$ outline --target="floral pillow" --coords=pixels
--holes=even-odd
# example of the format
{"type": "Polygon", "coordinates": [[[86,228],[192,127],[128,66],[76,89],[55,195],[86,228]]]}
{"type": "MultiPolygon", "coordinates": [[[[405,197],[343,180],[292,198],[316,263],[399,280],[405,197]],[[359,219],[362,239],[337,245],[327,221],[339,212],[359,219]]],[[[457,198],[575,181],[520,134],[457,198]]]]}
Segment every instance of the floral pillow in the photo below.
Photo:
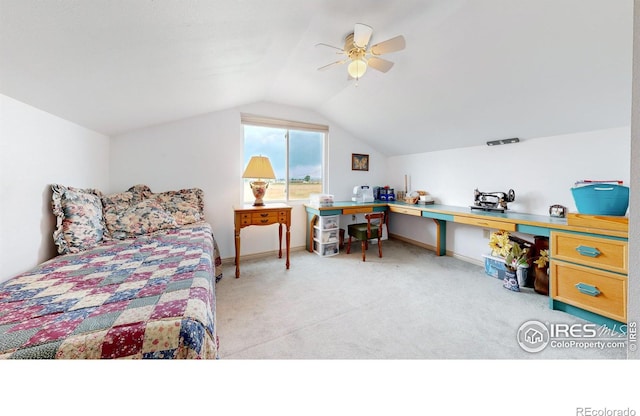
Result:
{"type": "Polygon", "coordinates": [[[82,189],[53,184],[51,187],[53,192],[52,197],[52,210],[56,218],[56,228],[53,234],[53,238],[59,254],[77,253],[93,247],[102,242],[105,234],[105,225],[101,200],[101,191],[93,189],[82,189]]]}
{"type": "Polygon", "coordinates": [[[177,228],[178,224],[173,216],[168,212],[154,199],[146,199],[126,209],[112,214],[112,218],[107,224],[112,238],[117,239],[122,239],[135,237],[141,235],[146,234],[165,229],[177,228]]]}
{"type": "Polygon", "coordinates": [[[198,188],[193,188],[189,189],[184,189],[177,191],[171,191],[155,194],[152,197],[167,211],[173,215],[179,225],[190,224],[204,220],[204,210],[203,191],[198,188]]]}
{"type": "Polygon", "coordinates": [[[104,218],[109,235],[114,238],[113,233],[119,227],[118,222],[121,215],[130,208],[138,204],[146,199],[146,195],[147,189],[150,195],[151,191],[146,185],[137,185],[130,188],[127,191],[114,194],[104,195],[102,197],[102,205],[104,212],[104,218]]]}
{"type": "Polygon", "coordinates": [[[140,199],[141,200],[150,198],[153,194],[151,190],[147,185],[140,184],[136,185],[135,185],[128,189],[128,192],[132,192],[135,196],[135,197],[140,199]]]}

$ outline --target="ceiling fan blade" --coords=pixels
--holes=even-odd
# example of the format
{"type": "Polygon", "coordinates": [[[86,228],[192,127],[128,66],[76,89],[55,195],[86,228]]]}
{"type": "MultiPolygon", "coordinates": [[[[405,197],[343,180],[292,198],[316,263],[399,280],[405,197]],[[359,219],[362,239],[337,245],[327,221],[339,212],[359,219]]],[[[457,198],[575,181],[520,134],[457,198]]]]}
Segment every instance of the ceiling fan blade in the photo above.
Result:
{"type": "Polygon", "coordinates": [[[340,60],[342,61],[337,61],[326,65],[319,68],[318,67],[319,72],[320,70],[324,70],[328,69],[333,66],[336,65],[342,64],[346,62],[348,60],[340,60]]]}
{"type": "Polygon", "coordinates": [[[405,38],[401,35],[395,37],[372,46],[370,50],[373,55],[380,55],[384,54],[398,51],[404,49],[406,45],[405,38]]]}
{"type": "Polygon", "coordinates": [[[370,67],[382,72],[385,73],[387,72],[393,67],[394,63],[384,59],[376,57],[371,57],[367,62],[370,67]]]}
{"type": "Polygon", "coordinates": [[[344,52],[343,48],[341,48],[331,45],[323,43],[319,43],[314,46],[324,46],[335,49],[339,50],[341,53],[345,53],[344,52]]]}
{"type": "Polygon", "coordinates": [[[356,23],[354,30],[354,44],[358,47],[362,48],[366,47],[371,37],[373,31],[372,27],[360,23],[356,23]]]}

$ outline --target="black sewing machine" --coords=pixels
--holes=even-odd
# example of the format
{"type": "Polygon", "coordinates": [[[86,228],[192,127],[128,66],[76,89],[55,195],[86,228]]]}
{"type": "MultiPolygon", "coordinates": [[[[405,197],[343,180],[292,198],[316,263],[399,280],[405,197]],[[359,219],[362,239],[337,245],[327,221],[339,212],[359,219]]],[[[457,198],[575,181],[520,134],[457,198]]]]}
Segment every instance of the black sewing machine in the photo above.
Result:
{"type": "Polygon", "coordinates": [[[478,209],[488,211],[504,212],[508,208],[506,203],[515,201],[515,193],[513,189],[511,189],[507,192],[482,192],[475,188],[474,193],[474,205],[470,206],[471,209],[478,209]]]}

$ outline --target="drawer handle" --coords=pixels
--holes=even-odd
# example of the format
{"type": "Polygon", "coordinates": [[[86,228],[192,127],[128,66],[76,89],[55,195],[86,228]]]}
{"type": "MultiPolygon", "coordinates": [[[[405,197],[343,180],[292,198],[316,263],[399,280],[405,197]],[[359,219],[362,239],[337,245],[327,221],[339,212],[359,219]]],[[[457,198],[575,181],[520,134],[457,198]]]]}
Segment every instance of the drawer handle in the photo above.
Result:
{"type": "Polygon", "coordinates": [[[263,219],[259,221],[261,221],[261,223],[267,223],[270,221],[267,219],[263,219]]]}
{"type": "Polygon", "coordinates": [[[266,213],[261,213],[260,216],[262,217],[266,217],[270,214],[266,213]]]}
{"type": "Polygon", "coordinates": [[[583,283],[579,283],[574,286],[578,289],[579,292],[593,297],[597,297],[602,292],[596,288],[598,287],[583,283]]]}
{"type": "Polygon", "coordinates": [[[576,251],[581,255],[590,257],[594,258],[600,256],[598,255],[602,254],[598,249],[594,247],[585,246],[579,245],[581,246],[576,247],[576,251]]]}

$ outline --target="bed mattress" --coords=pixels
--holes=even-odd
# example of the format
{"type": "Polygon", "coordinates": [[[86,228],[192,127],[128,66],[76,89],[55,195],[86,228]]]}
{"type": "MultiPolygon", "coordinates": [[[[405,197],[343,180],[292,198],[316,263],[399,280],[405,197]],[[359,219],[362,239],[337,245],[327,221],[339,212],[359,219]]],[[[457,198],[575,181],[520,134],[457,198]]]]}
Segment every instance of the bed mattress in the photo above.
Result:
{"type": "Polygon", "coordinates": [[[209,224],[203,222],[132,239],[108,241],[85,252],[58,256],[29,271],[0,284],[0,358],[43,359],[103,359],[132,358],[207,359],[218,358],[215,307],[215,284],[221,277],[220,256],[209,224]]]}

